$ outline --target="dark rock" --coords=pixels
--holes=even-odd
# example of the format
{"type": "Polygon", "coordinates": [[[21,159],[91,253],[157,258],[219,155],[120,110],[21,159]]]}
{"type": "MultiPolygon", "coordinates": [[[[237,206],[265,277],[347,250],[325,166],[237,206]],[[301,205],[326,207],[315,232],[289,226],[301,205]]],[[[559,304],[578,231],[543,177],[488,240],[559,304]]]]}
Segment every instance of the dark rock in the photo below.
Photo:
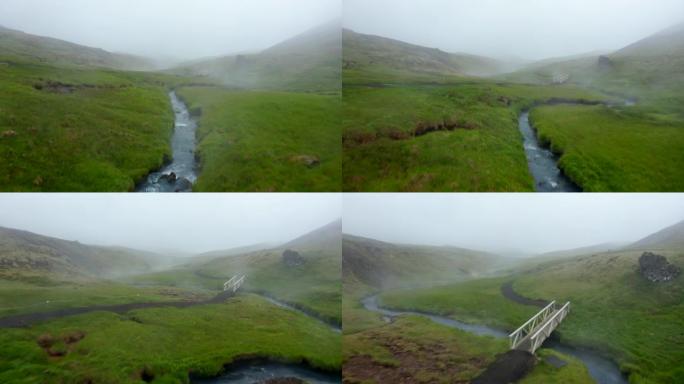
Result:
{"type": "Polygon", "coordinates": [[[297,252],[289,249],[283,252],[282,256],[283,262],[286,266],[291,267],[293,267],[301,265],[305,263],[305,259],[297,252]]]}
{"type": "Polygon", "coordinates": [[[165,174],[161,176],[160,176],[159,180],[162,181],[172,184],[176,182],[177,180],[177,175],[173,172],[169,173],[171,174],[165,174]]]}
{"type": "Polygon", "coordinates": [[[491,364],[487,368],[483,373],[471,381],[471,384],[491,384],[514,383],[525,377],[534,367],[536,362],[536,357],[532,354],[526,351],[514,350],[509,350],[508,352],[498,355],[496,360],[491,364]]]}
{"type": "Polygon", "coordinates": [[[614,68],[614,64],[612,60],[609,57],[605,56],[600,56],[598,60],[598,63],[599,69],[604,70],[610,70],[614,68]]]}
{"type": "Polygon", "coordinates": [[[640,274],[652,282],[662,282],[669,281],[680,275],[681,269],[667,261],[666,257],[649,252],[644,252],[639,259],[640,274]]]}
{"type": "Polygon", "coordinates": [[[192,189],[192,182],[189,180],[185,178],[180,178],[176,180],[174,192],[190,192],[192,189]]]}

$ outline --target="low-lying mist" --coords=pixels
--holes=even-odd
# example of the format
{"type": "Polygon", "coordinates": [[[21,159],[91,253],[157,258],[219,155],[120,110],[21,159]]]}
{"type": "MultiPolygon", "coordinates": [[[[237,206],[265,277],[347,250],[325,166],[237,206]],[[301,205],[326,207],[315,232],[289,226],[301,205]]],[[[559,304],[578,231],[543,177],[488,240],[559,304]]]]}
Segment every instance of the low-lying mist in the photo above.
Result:
{"type": "Polygon", "coordinates": [[[379,0],[371,2],[360,0],[345,0],[344,5],[344,26],[357,32],[384,36],[424,46],[438,48],[451,53],[461,52],[486,56],[512,62],[523,62],[595,52],[611,52],[678,23],[684,22],[684,2],[677,0],[631,1],[617,0],[590,1],[523,0],[519,1],[493,0],[476,2],[461,0],[431,0],[425,1],[399,0],[379,0]]]}
{"type": "Polygon", "coordinates": [[[68,194],[10,194],[0,198],[0,226],[28,231],[42,235],[94,245],[127,247],[160,253],[173,257],[195,255],[206,252],[253,246],[259,244],[275,245],[284,243],[327,224],[341,217],[341,196],[337,194],[256,194],[184,195],[68,194]]]}
{"type": "Polygon", "coordinates": [[[357,195],[349,194],[344,196],[344,233],[399,244],[417,244],[437,246],[454,246],[495,253],[504,256],[530,256],[555,251],[613,243],[631,243],[684,219],[684,200],[675,194],[611,194],[607,195],[539,194],[369,194],[357,195]]]}
{"type": "Polygon", "coordinates": [[[338,18],[340,13],[340,2],[335,0],[301,0],[295,1],[261,0],[244,1],[200,0],[190,3],[180,0],[153,0],[145,1],[123,0],[108,0],[95,2],[84,0],[67,0],[56,2],[47,2],[40,0],[3,0],[0,4],[0,26],[20,30],[28,33],[61,39],[83,45],[100,48],[113,52],[134,54],[152,59],[163,66],[188,60],[232,54],[260,51],[329,20],[338,18]]]}

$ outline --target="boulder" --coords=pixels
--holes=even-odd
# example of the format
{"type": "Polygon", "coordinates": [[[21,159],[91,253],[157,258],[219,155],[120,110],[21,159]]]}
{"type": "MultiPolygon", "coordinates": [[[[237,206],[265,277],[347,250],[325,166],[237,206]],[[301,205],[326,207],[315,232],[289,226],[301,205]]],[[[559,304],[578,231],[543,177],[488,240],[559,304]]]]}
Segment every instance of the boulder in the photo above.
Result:
{"type": "Polygon", "coordinates": [[[609,57],[605,56],[600,56],[598,60],[598,63],[599,69],[604,70],[610,70],[614,68],[614,64],[612,60],[609,57]]]}
{"type": "Polygon", "coordinates": [[[284,251],[282,255],[282,259],[284,264],[289,267],[293,267],[301,265],[305,263],[305,259],[297,252],[289,249],[284,251]]]}
{"type": "Polygon", "coordinates": [[[644,252],[639,259],[639,266],[641,275],[651,282],[664,282],[669,281],[679,276],[681,272],[680,268],[668,262],[665,256],[660,255],[649,252],[644,252]]]}

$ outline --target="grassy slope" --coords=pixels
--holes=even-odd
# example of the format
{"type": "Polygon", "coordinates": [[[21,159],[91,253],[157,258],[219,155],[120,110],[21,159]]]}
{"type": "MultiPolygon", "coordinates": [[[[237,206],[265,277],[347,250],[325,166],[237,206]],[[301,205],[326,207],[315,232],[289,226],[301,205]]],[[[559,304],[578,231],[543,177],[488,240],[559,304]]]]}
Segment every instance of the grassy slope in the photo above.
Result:
{"type": "Polygon", "coordinates": [[[318,26],[279,43],[261,52],[229,56],[192,62],[171,70],[171,72],[188,76],[202,76],[210,78],[216,83],[231,87],[311,92],[334,91],[339,93],[340,83],[341,36],[339,19],[318,26]]]}
{"type": "Polygon", "coordinates": [[[573,87],[557,87],[498,84],[487,81],[452,81],[450,86],[418,85],[409,83],[383,87],[346,85],[343,98],[344,190],[349,191],[531,191],[534,187],[522,146],[522,140],[517,125],[517,115],[520,109],[537,101],[543,101],[554,97],[591,100],[602,97],[573,87]],[[460,125],[454,131],[430,133],[419,137],[413,137],[413,130],[422,125],[432,126],[444,123],[452,123],[460,125]]]}
{"type": "MultiPolygon", "coordinates": [[[[344,321],[343,338],[343,377],[351,383],[382,383],[384,374],[409,378],[415,382],[467,382],[476,376],[492,362],[497,354],[507,351],[507,341],[477,336],[458,330],[439,325],[419,316],[403,316],[390,325],[384,323],[378,314],[365,310],[359,303],[360,299],[378,290],[358,281],[352,273],[344,277],[343,316],[344,321]]],[[[505,321],[516,322],[533,310],[528,307],[512,305],[502,297],[496,299],[496,307],[483,309],[480,303],[496,297],[499,286],[488,286],[478,281],[457,284],[462,295],[440,288],[435,291],[414,289],[402,291],[410,301],[411,305],[403,305],[396,292],[382,294],[383,304],[448,314],[465,321],[475,319],[469,313],[459,311],[462,304],[482,315],[491,318],[491,313],[482,313],[491,310],[497,314],[506,313],[505,321]],[[434,296],[427,305],[422,305],[416,300],[425,297],[434,296]]],[[[542,360],[531,374],[520,382],[525,384],[556,382],[583,384],[591,381],[583,364],[569,356],[557,355],[569,364],[558,369],[542,360]]],[[[538,354],[543,357],[556,352],[543,350],[538,354]]],[[[489,278],[490,283],[499,280],[489,278]]],[[[491,325],[503,325],[500,321],[491,325]]]]}
{"type": "Polygon", "coordinates": [[[144,370],[155,377],[155,382],[174,383],[187,383],[188,372],[198,375],[210,376],[218,373],[224,365],[241,356],[261,356],[294,362],[307,361],[315,367],[332,370],[340,368],[340,336],[319,322],[294,312],[276,307],[260,298],[248,295],[242,295],[225,303],[182,309],[159,309],[137,310],[123,316],[110,313],[94,313],[57,320],[27,329],[0,329],[0,339],[3,347],[0,351],[0,381],[8,383],[56,383],[69,382],[138,383],[144,370]],[[65,357],[50,358],[36,343],[38,336],[48,333],[58,338],[80,330],[87,336],[79,342],[69,345],[59,342],[56,347],[68,351],[65,357]]]}
{"type": "Polygon", "coordinates": [[[222,289],[224,281],[237,274],[247,274],[244,289],[264,293],[317,314],[330,321],[341,323],[340,304],[341,297],[340,286],[340,273],[339,254],[323,251],[305,251],[300,254],[308,260],[302,266],[286,267],[281,261],[281,252],[265,251],[256,253],[217,259],[205,264],[133,277],[127,281],[137,284],[180,287],[186,289],[203,289],[217,291],[222,289]]]}
{"type": "Polygon", "coordinates": [[[500,286],[510,278],[494,278],[473,280],[455,284],[419,290],[401,290],[382,293],[381,300],[384,306],[398,309],[423,311],[453,318],[457,320],[469,323],[482,323],[497,328],[513,331],[538,311],[538,307],[520,305],[512,302],[501,295],[500,286]],[[487,305],[481,305],[484,301],[487,305]]]}
{"type": "MultiPolygon", "coordinates": [[[[557,331],[564,343],[592,348],[604,353],[619,362],[622,370],[630,374],[630,383],[676,383],[682,380],[682,371],[677,362],[684,357],[681,331],[684,327],[683,289],[681,280],[660,284],[649,283],[637,273],[638,258],[643,251],[613,252],[549,261],[530,267],[512,277],[476,280],[453,285],[410,291],[394,291],[383,294],[382,300],[385,305],[397,308],[420,310],[447,315],[460,320],[487,324],[509,330],[515,329],[539,309],[515,304],[500,295],[500,286],[504,282],[514,278],[516,291],[528,297],[572,302],[572,313],[557,331]]],[[[662,250],[657,252],[663,254],[676,264],[683,266],[684,255],[680,251],[662,250]]]]}
{"type": "Polygon", "coordinates": [[[0,317],[22,314],[45,312],[67,308],[75,308],[99,305],[107,305],[124,304],[134,302],[146,302],[192,300],[209,298],[214,294],[206,290],[183,290],[172,287],[135,287],[110,281],[98,280],[84,280],[68,282],[60,282],[52,280],[45,276],[40,279],[36,277],[18,280],[0,280],[0,317]]]}
{"type": "Polygon", "coordinates": [[[170,153],[169,139],[173,128],[173,117],[163,82],[171,78],[153,75],[90,69],[61,68],[39,64],[24,59],[0,58],[0,86],[3,90],[0,101],[0,189],[6,191],[127,191],[132,189],[136,181],[161,164],[170,153]],[[78,88],[74,92],[65,94],[35,89],[34,84],[45,84],[49,81],[81,86],[85,84],[97,86],[93,88],[78,88]]]}
{"type": "Polygon", "coordinates": [[[339,96],[265,91],[240,91],[215,88],[193,88],[182,88],[179,93],[190,105],[191,109],[201,110],[200,126],[198,131],[199,149],[202,168],[195,190],[200,191],[336,191],[340,189],[340,170],[341,158],[339,120],[339,96]],[[320,165],[308,168],[298,156],[311,156],[320,159],[320,165]]]}
{"type": "MultiPolygon", "coordinates": [[[[567,343],[589,346],[607,352],[619,361],[623,370],[630,373],[630,383],[678,383],[684,379],[684,372],[680,363],[684,357],[684,342],[682,330],[684,326],[684,284],[681,277],[671,282],[655,284],[644,279],[637,272],[638,261],[641,251],[627,251],[585,256],[550,265],[516,280],[515,287],[521,294],[532,297],[554,298],[558,300],[570,300],[573,304],[571,317],[559,329],[562,339],[567,343]]],[[[679,267],[684,267],[684,253],[680,250],[658,250],[679,267]]]]}
{"type": "Polygon", "coordinates": [[[587,191],[684,191],[684,122],[663,121],[657,117],[645,114],[641,109],[575,106],[548,106],[534,109],[530,117],[541,140],[550,143],[553,150],[562,154],[559,164],[567,175],[587,191]]]}

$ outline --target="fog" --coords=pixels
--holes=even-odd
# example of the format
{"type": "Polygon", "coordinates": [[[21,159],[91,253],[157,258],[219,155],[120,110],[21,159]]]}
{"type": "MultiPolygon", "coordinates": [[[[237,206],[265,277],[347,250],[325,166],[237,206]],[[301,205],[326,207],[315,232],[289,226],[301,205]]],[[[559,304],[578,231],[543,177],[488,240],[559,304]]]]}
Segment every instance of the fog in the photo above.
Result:
{"type": "Polygon", "coordinates": [[[573,55],[598,51],[614,51],[659,31],[684,21],[684,0],[576,0],[568,1],[546,0],[383,0],[344,0],[344,27],[363,33],[379,35],[421,45],[438,48],[450,52],[462,52],[506,59],[514,58],[532,60],[573,55]]]}
{"type": "Polygon", "coordinates": [[[128,194],[3,194],[0,198],[0,226],[26,230],[40,234],[88,244],[125,246],[139,249],[177,253],[197,253],[263,243],[275,244],[288,241],[340,218],[342,201],[340,194],[147,194],[134,195],[128,194]]]}
{"type": "Polygon", "coordinates": [[[340,17],[341,5],[340,0],[153,0],[1,0],[0,5],[0,25],[29,33],[58,38],[80,44],[105,49],[109,51],[130,53],[158,59],[183,60],[262,50],[325,22],[340,17]]]}
{"type": "Polygon", "coordinates": [[[344,206],[343,229],[345,233],[396,243],[434,245],[449,245],[496,252],[509,255],[522,253],[533,254],[615,242],[633,242],[673,224],[684,220],[684,199],[681,194],[495,194],[344,194],[344,206]]]}

